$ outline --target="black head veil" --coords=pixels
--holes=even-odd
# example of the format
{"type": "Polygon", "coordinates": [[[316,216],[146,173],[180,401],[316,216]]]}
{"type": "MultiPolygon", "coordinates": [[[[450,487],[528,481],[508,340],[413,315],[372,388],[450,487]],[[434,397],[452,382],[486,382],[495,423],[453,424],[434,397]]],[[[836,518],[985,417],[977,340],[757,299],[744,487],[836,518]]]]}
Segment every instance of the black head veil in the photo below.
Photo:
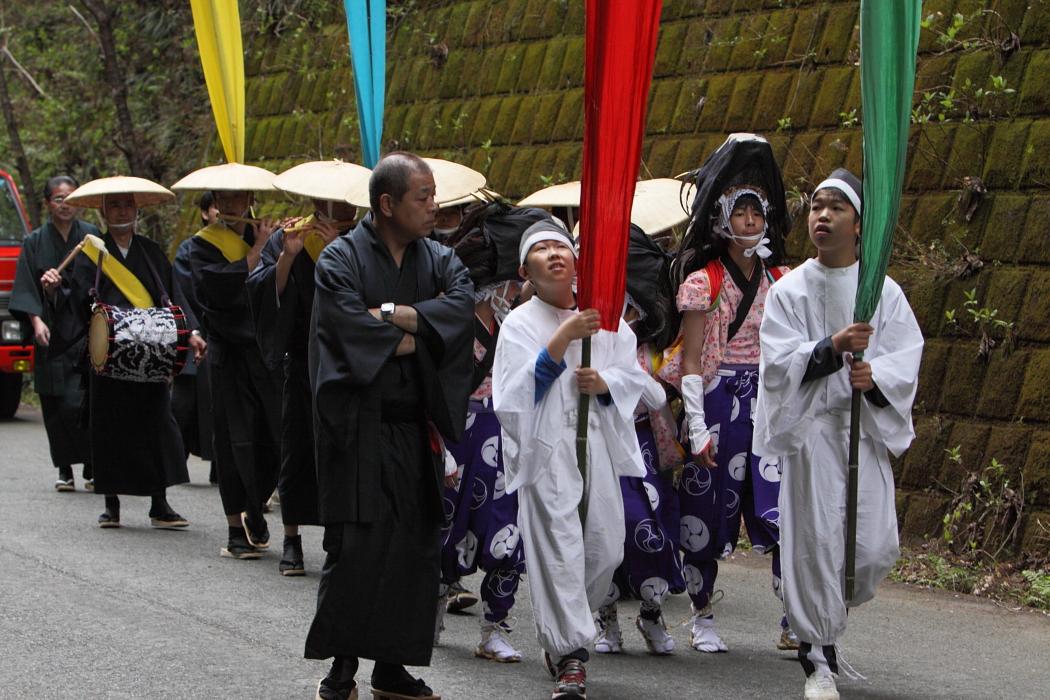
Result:
{"type": "Polygon", "coordinates": [[[772,256],[765,261],[766,266],[780,265],[785,257],[784,240],[791,229],[791,219],[787,209],[783,179],[769,143],[762,137],[752,134],[732,134],[700,167],[681,178],[696,185],[689,222],[672,267],[672,281],[676,288],[689,274],[703,267],[711,260],[719,257],[726,249],[726,240],[712,233],[712,218],[717,212],[716,202],[726,189],[735,185],[747,184],[759,187],[764,191],[770,208],[765,215],[772,256]]]}

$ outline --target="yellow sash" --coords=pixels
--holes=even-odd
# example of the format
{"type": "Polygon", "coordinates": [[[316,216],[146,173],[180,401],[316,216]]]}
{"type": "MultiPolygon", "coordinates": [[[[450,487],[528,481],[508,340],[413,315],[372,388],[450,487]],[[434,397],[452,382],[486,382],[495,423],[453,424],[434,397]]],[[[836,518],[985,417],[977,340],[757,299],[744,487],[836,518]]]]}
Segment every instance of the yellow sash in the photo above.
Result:
{"type": "Polygon", "coordinates": [[[196,235],[219,249],[228,262],[238,262],[246,257],[251,248],[236,232],[220,223],[210,225],[199,231],[196,235]]]}
{"type": "Polygon", "coordinates": [[[146,308],[154,306],[153,299],[145,287],[133,273],[110,253],[94,244],[89,243],[81,248],[82,252],[98,267],[100,256],[102,260],[101,271],[136,308],[146,308]]]}
{"type": "Polygon", "coordinates": [[[304,247],[314,263],[316,263],[320,254],[324,249],[326,245],[324,238],[315,232],[308,234],[304,241],[304,247]]]}

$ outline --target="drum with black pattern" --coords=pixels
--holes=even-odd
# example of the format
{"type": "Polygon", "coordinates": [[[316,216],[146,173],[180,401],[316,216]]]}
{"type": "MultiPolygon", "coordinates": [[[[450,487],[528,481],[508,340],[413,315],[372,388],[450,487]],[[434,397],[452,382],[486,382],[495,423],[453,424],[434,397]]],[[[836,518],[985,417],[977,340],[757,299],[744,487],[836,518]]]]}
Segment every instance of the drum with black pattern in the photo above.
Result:
{"type": "Polygon", "coordinates": [[[187,360],[189,332],[183,311],[176,305],[156,307],[125,309],[102,303],[95,303],[89,328],[88,348],[91,364],[98,375],[120,380],[149,383],[166,382],[179,373],[187,360]]]}

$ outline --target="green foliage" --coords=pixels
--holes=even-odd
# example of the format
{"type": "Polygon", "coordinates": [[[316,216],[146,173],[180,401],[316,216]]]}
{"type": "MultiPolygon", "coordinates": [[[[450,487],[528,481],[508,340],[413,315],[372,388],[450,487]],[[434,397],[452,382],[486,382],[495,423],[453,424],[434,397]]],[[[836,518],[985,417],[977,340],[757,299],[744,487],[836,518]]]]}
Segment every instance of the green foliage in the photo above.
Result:
{"type": "MultiPolygon", "coordinates": [[[[941,538],[945,546],[953,553],[975,555],[995,565],[1003,554],[1012,553],[1019,541],[1022,517],[1024,509],[1023,482],[1015,486],[1005,465],[993,457],[987,467],[970,470],[943,517],[941,538]]],[[[949,461],[962,467],[964,460],[960,445],[945,449],[949,461]]]]}
{"type": "Polygon", "coordinates": [[[1001,341],[1007,353],[1012,349],[1016,333],[1015,322],[1000,318],[998,309],[983,305],[977,300],[977,288],[964,291],[963,309],[966,316],[960,316],[956,308],[945,309],[944,314],[951,330],[978,338],[978,356],[986,360],[990,357],[991,352],[1001,341]]]}
{"type": "Polygon", "coordinates": [[[1024,570],[1021,574],[1024,579],[1029,585],[1029,589],[1022,599],[1023,604],[1045,610],[1050,610],[1050,573],[1042,570],[1024,570]]]}

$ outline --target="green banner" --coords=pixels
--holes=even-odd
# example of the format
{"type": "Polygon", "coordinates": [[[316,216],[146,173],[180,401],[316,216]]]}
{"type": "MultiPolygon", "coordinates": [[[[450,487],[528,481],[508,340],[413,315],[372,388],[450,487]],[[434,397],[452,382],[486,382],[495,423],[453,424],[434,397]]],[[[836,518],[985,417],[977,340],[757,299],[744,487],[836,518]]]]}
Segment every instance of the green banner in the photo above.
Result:
{"type": "Polygon", "coordinates": [[[880,299],[899,213],[900,197],[904,179],[921,15],[921,0],[861,0],[860,13],[861,80],[863,123],[863,205],[859,280],[854,320],[867,323],[873,316],[880,299]]]}

